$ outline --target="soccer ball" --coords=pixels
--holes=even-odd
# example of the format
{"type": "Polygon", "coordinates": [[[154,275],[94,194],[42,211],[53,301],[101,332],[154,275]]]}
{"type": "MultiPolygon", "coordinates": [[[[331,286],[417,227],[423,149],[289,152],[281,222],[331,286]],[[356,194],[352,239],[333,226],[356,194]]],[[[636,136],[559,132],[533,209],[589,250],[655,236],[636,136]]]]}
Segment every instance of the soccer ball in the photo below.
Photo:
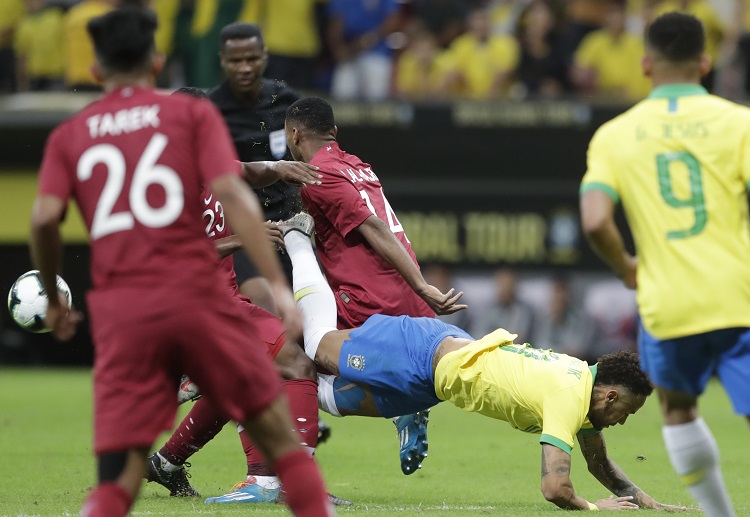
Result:
{"type": "MultiPolygon", "coordinates": [[[[48,298],[37,270],[32,270],[20,276],[11,287],[8,297],[8,306],[11,316],[17,324],[26,330],[36,333],[49,332],[51,329],[45,327],[44,322],[48,305],[48,298]]],[[[68,284],[58,275],[56,285],[59,292],[63,294],[69,307],[72,305],[72,296],[68,284]]]]}

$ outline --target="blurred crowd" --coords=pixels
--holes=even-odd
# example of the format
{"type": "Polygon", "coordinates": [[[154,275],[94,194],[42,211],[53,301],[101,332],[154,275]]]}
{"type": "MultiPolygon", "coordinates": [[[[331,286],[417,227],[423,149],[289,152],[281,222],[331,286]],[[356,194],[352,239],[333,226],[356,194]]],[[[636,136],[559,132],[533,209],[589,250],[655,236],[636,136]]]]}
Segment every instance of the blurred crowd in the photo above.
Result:
{"type": "MultiPolygon", "coordinates": [[[[705,81],[707,88],[729,98],[744,98],[750,89],[747,64],[750,53],[750,0],[142,0],[156,12],[160,25],[157,36],[157,48],[170,59],[159,85],[171,89],[185,85],[210,88],[222,80],[218,55],[220,27],[237,20],[260,24],[270,56],[266,77],[284,80],[297,89],[323,93],[339,99],[377,100],[394,97],[421,100],[456,98],[556,98],[579,95],[629,102],[644,98],[650,87],[640,72],[643,28],[651,19],[667,11],[680,10],[695,14],[705,25],[708,51],[715,66],[705,81]]],[[[86,31],[86,22],[126,0],[1,0],[0,5],[0,92],[64,90],[89,91],[98,89],[88,71],[94,55],[86,31]]]]}
{"type": "Polygon", "coordinates": [[[533,346],[571,355],[593,362],[600,356],[622,349],[636,350],[637,322],[637,309],[634,292],[626,289],[619,280],[605,275],[537,273],[520,273],[509,267],[502,267],[491,275],[481,274],[476,276],[460,275],[445,265],[431,264],[423,269],[426,281],[445,291],[452,287],[464,292],[463,300],[470,309],[446,316],[437,316],[446,322],[464,329],[478,339],[500,327],[518,335],[516,343],[531,343],[533,346]]]}

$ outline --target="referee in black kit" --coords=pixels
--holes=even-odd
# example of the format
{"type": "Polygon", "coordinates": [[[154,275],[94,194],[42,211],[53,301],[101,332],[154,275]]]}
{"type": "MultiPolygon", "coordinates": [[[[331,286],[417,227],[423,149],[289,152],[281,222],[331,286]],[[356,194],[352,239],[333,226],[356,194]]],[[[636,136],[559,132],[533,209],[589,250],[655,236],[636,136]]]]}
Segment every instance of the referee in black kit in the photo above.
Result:
{"type": "MultiPolygon", "coordinates": [[[[291,166],[285,162],[277,162],[286,158],[287,150],[284,123],[287,108],[300,97],[282,81],[264,78],[263,74],[269,61],[260,27],[255,24],[237,22],[225,26],[220,33],[220,61],[226,79],[207,95],[221,112],[229,129],[241,162],[268,161],[268,168],[291,166]]],[[[263,207],[266,219],[272,221],[285,220],[301,210],[302,206],[298,188],[280,180],[270,186],[255,190],[263,207]]],[[[276,313],[268,283],[241,250],[235,255],[235,268],[240,292],[251,299],[254,303],[276,313]]],[[[291,283],[291,262],[284,252],[279,256],[291,283]]]]}
{"type": "MultiPolygon", "coordinates": [[[[287,149],[284,125],[287,108],[300,97],[282,81],[263,78],[268,61],[268,56],[260,27],[255,24],[237,22],[225,26],[220,33],[220,61],[226,79],[209,93],[209,97],[220,111],[229,129],[241,162],[267,161],[269,168],[282,167],[294,167],[294,162],[279,161],[287,157],[287,149]]],[[[255,190],[263,207],[266,219],[272,221],[288,219],[303,208],[298,187],[279,181],[267,187],[255,190]]],[[[257,305],[276,313],[272,295],[268,283],[241,250],[234,255],[235,269],[240,292],[249,298],[257,305]]],[[[330,427],[320,419],[319,426],[318,444],[325,442],[330,435],[330,427]]],[[[279,257],[290,282],[292,278],[292,267],[288,255],[282,252],[279,257]]]]}

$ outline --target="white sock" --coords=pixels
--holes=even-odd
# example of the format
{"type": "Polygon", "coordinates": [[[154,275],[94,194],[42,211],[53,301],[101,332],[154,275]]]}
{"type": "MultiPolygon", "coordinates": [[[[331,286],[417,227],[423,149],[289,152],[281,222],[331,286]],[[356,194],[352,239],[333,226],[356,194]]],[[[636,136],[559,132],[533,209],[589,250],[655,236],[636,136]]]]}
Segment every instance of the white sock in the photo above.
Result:
{"type": "Polygon", "coordinates": [[[275,489],[280,488],[281,485],[278,476],[261,476],[247,475],[246,481],[250,482],[250,478],[254,478],[256,484],[263,488],[268,489],[275,489]]]}
{"type": "Polygon", "coordinates": [[[290,231],[284,237],[287,250],[293,266],[293,287],[295,298],[303,314],[304,346],[306,354],[314,360],[320,341],[325,334],[336,329],[337,321],[337,312],[335,299],[332,291],[319,267],[316,256],[309,238],[299,232],[290,231]]]}
{"type": "Polygon", "coordinates": [[[318,374],[318,395],[319,409],[337,417],[342,417],[337,407],[335,400],[333,383],[336,377],[332,375],[318,374]]]}
{"type": "Polygon", "coordinates": [[[160,459],[161,463],[161,468],[165,471],[169,472],[173,472],[179,470],[184,467],[175,465],[170,462],[165,458],[158,452],[157,451],[157,455],[160,459]]]}
{"type": "Polygon", "coordinates": [[[708,517],[732,517],[736,515],[732,507],[719,466],[719,454],[718,447],[710,430],[701,417],[692,422],[679,425],[663,426],[663,435],[667,450],[673,467],[698,503],[708,517]]]}

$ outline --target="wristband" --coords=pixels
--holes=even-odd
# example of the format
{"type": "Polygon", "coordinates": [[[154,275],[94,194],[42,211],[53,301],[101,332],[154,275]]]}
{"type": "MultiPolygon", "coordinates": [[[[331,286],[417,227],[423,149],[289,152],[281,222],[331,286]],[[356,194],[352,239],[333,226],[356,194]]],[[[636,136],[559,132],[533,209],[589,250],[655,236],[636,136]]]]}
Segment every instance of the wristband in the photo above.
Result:
{"type": "Polygon", "coordinates": [[[594,511],[598,511],[599,509],[595,504],[587,501],[588,507],[589,510],[594,511]]]}

